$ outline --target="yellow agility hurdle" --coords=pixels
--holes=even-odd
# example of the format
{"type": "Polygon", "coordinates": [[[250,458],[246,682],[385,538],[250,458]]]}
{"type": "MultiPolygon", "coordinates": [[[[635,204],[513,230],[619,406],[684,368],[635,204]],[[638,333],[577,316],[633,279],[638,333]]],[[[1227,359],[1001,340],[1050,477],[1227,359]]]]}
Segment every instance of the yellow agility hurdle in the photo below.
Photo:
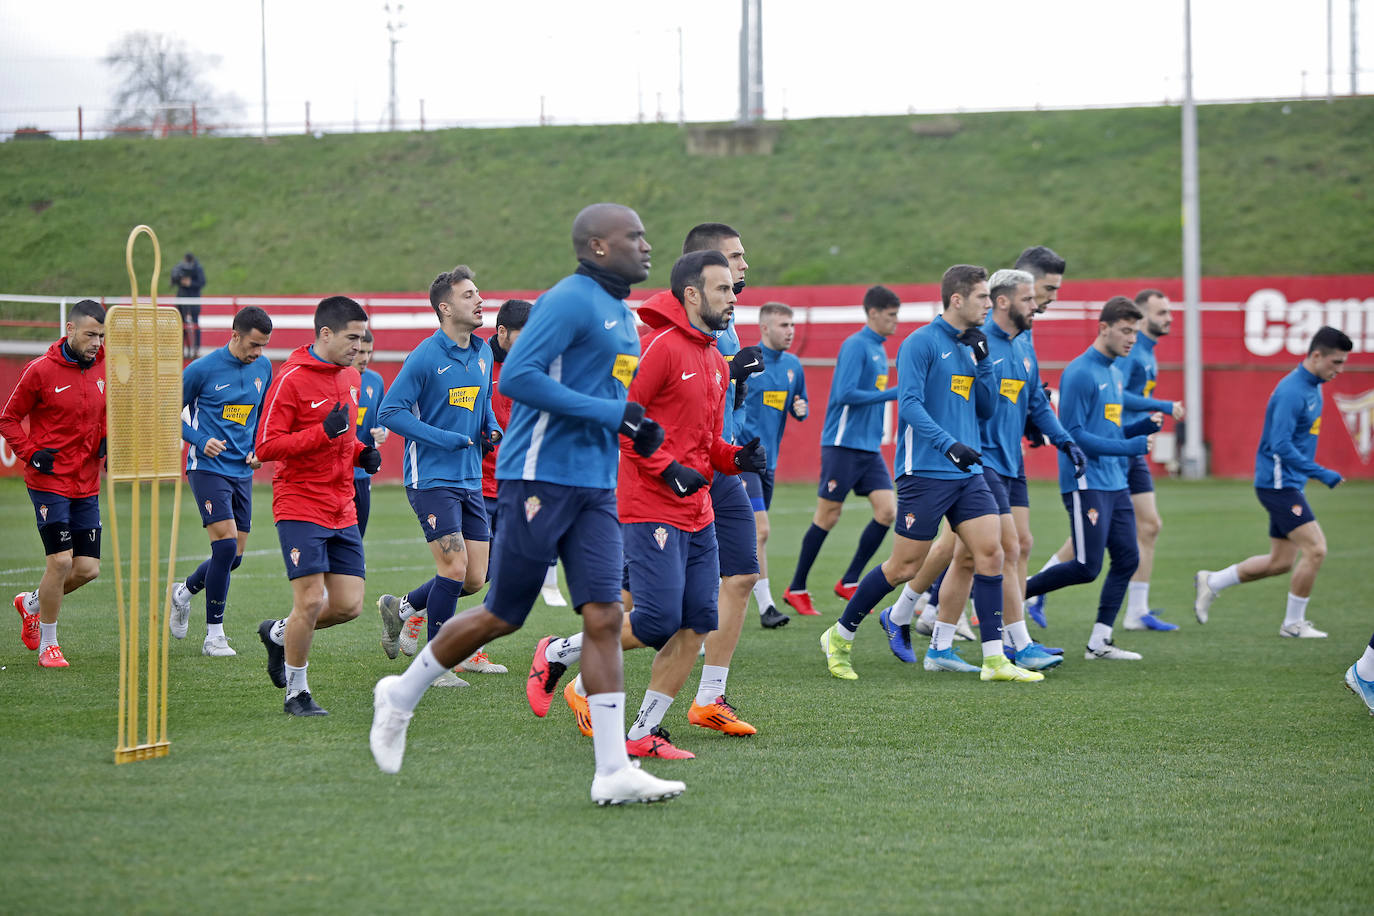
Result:
{"type": "Polygon", "coordinates": [[[156,293],[161,264],[160,246],[152,228],[142,224],[133,229],[126,243],[126,263],[131,285],[131,305],[109,307],[105,322],[108,481],[120,645],[117,726],[116,764],[168,755],[170,745],[167,736],[168,640],[166,632],[176,552],[181,493],[181,431],[182,321],[176,308],[158,306],[156,293]],[[148,301],[140,302],[132,255],[138,236],[147,235],[153,243],[154,264],[148,301]],[[175,482],[164,586],[159,587],[160,541],[160,481],[175,482]],[[130,550],[126,592],[117,497],[120,484],[130,484],[129,518],[130,550]],[[142,572],[142,492],[145,482],[150,485],[146,580],[142,572]],[[141,657],[142,637],[141,606],[146,592],[146,671],[141,657]],[[139,744],[141,698],[146,695],[145,738],[139,744]]]}

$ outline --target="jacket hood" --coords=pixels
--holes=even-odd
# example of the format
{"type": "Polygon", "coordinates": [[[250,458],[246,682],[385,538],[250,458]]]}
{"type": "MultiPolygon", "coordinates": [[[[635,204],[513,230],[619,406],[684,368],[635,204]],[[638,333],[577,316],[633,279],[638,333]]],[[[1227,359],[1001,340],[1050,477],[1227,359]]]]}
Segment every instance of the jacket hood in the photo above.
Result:
{"type": "Polygon", "coordinates": [[[291,353],[283,368],[289,368],[295,366],[322,372],[337,372],[349,367],[340,366],[320,360],[311,353],[308,345],[297,348],[291,353]]]}
{"type": "MultiPolygon", "coordinates": [[[[66,338],[58,338],[47,350],[44,356],[65,367],[80,367],[79,363],[70,359],[65,355],[63,347],[66,338]]],[[[90,366],[100,365],[104,360],[104,348],[102,344],[90,366]]]]}
{"type": "Polygon", "coordinates": [[[687,333],[688,338],[703,345],[715,344],[714,336],[699,330],[691,325],[687,317],[685,308],[670,291],[663,291],[653,296],[642,304],[638,310],[639,318],[648,326],[655,329],[671,326],[676,326],[687,333]]]}

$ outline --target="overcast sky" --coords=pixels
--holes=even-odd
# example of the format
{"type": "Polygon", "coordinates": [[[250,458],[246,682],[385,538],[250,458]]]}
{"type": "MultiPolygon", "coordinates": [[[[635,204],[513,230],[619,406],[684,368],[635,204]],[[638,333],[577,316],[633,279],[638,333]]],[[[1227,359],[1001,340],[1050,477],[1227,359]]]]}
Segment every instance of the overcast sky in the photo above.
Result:
{"type": "MultiPolygon", "coordinates": [[[[915,0],[762,0],[766,118],[905,113],[909,111],[1178,101],[1182,91],[1183,0],[915,0]]],[[[398,18],[397,78],[401,120],[418,121],[422,99],[429,124],[537,124],[542,110],[553,123],[595,123],[678,118],[680,28],[686,120],[728,121],[737,115],[739,0],[602,0],[593,4],[545,0],[468,3],[457,0],[408,0],[398,18]]],[[[261,123],[261,0],[45,0],[0,0],[0,132],[24,123],[57,130],[74,129],[77,105],[85,106],[87,126],[102,124],[114,85],[101,59],[122,33],[141,29],[172,33],[206,61],[206,80],[243,103],[232,117],[254,132],[261,123]]],[[[274,130],[299,130],[307,100],[315,126],[373,130],[385,124],[388,93],[388,17],[384,0],[266,0],[268,116],[274,130]]],[[[1194,87],[1199,100],[1300,95],[1326,92],[1327,4],[1320,0],[1193,0],[1194,87]]],[[[1350,0],[1333,0],[1335,92],[1350,90],[1350,0]]],[[[1364,4],[1359,31],[1363,60],[1374,62],[1374,4],[1364,4]]],[[[1365,92],[1374,91],[1374,63],[1363,65],[1360,80],[1365,92]]]]}

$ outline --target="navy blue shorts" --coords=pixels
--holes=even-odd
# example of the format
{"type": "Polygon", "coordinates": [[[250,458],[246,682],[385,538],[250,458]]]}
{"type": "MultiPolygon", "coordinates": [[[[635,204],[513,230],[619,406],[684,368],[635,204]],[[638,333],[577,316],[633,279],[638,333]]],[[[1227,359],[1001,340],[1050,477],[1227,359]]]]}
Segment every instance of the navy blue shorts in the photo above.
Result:
{"type": "Polygon", "coordinates": [[[469,489],[457,487],[442,487],[419,489],[407,487],[406,494],[419,522],[427,543],[460,531],[465,540],[487,541],[491,538],[485,501],[480,489],[469,489]]]}
{"type": "Polygon", "coordinates": [[[502,480],[499,493],[499,513],[504,525],[501,538],[495,542],[489,578],[492,583],[483,606],[493,614],[516,628],[522,625],[538,596],[548,567],[556,559],[561,558],[573,608],[589,603],[619,603],[624,557],[614,489],[568,486],[536,481],[502,480]]]}
{"type": "Polygon", "coordinates": [[[759,474],[748,472],[741,472],[739,478],[743,483],[753,511],[758,512],[767,511],[771,506],[774,488],[774,471],[769,470],[759,474]]]}
{"type": "Polygon", "coordinates": [[[744,485],[736,476],[717,473],[713,479],[710,490],[714,516],[714,539],[718,545],[720,576],[750,575],[759,573],[757,551],[757,530],[752,507],[744,485]]]}
{"type": "Polygon", "coordinates": [[[186,477],[205,527],[212,523],[232,518],[239,532],[247,533],[251,530],[252,510],[252,476],[232,477],[202,470],[187,470],[186,477]]]}
{"type": "Polygon", "coordinates": [[[960,478],[949,480],[903,474],[898,480],[895,534],[914,540],[924,541],[933,540],[938,532],[941,518],[947,518],[952,526],[956,527],[967,520],[985,515],[999,515],[998,506],[982,474],[970,474],[960,478]]]}
{"type": "Polygon", "coordinates": [[[851,489],[856,495],[865,496],[874,491],[893,489],[892,477],[880,452],[872,452],[839,446],[823,446],[818,497],[842,503],[851,489]]]}
{"type": "Polygon", "coordinates": [[[715,630],[718,624],[717,605],[720,572],[715,528],[710,525],[693,534],[666,524],[649,522],[623,524],[624,549],[634,607],[630,615],[632,632],[640,642],[659,650],[680,629],[689,629],[702,634],[715,630]]]}
{"type": "Polygon", "coordinates": [[[488,525],[491,535],[491,540],[495,540],[497,529],[497,517],[498,499],[494,497],[489,497],[484,494],[483,500],[488,519],[488,525]]]}
{"type": "Polygon", "coordinates": [[[87,556],[99,558],[101,521],[98,495],[73,499],[50,492],[27,489],[34,508],[36,521],[47,556],[71,550],[74,556],[87,556]]]}
{"type": "MultiPolygon", "coordinates": [[[[1087,569],[1094,580],[1100,571],[1105,552],[1111,554],[1113,566],[1129,566],[1128,579],[1138,565],[1137,537],[1134,510],[1127,490],[1107,490],[1085,489],[1062,493],[1062,499],[1070,517],[1070,542],[1074,552],[1073,560],[1087,569]]],[[[1121,595],[1117,595],[1114,606],[1109,600],[1108,606],[1119,608],[1121,595]]]]}
{"type": "Polygon", "coordinates": [[[1010,506],[1008,490],[1006,482],[1008,478],[984,465],[984,478],[989,490],[993,497],[999,514],[1010,514],[1010,506]]]}
{"type": "Polygon", "coordinates": [[[1269,537],[1277,539],[1287,539],[1288,534],[1296,528],[1306,523],[1316,521],[1315,515],[1301,490],[1290,488],[1280,489],[1256,488],[1257,497],[1270,516],[1269,537]]]}
{"type": "Polygon", "coordinates": [[[363,541],[356,524],[342,529],[330,529],[313,523],[295,520],[285,520],[275,523],[287,574],[290,580],[314,574],[327,573],[365,578],[365,563],[363,541]]]}
{"type": "Polygon", "coordinates": [[[1154,492],[1153,481],[1147,458],[1142,455],[1130,456],[1127,469],[1128,491],[1133,496],[1141,493],[1154,492]]]}
{"type": "Polygon", "coordinates": [[[1018,477],[1002,477],[1007,489],[1010,506],[1028,508],[1029,502],[1027,480],[1024,470],[1018,477]]]}

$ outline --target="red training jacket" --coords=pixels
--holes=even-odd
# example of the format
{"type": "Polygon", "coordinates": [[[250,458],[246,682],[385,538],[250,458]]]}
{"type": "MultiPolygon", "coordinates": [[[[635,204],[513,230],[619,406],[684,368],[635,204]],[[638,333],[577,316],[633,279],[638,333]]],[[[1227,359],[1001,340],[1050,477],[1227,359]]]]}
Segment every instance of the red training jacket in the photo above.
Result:
{"type": "Polygon", "coordinates": [[[346,528],[357,523],[352,469],[365,446],[351,432],[357,425],[360,374],[353,367],[342,367],[316,359],[304,345],[293,352],[266,392],[255,452],[261,461],[276,461],[273,477],[273,520],[292,520],[310,522],[332,530],[346,528]],[[348,409],[349,428],[343,435],[331,440],[324,431],[321,420],[341,401],[348,409]]]}
{"type": "MultiPolygon", "coordinates": [[[[512,408],[512,400],[499,391],[498,383],[504,359],[496,360],[494,355],[491,376],[490,392],[492,409],[498,424],[503,431],[507,429],[512,408]]],[[[495,499],[498,495],[498,482],[495,476],[496,459],[499,449],[499,445],[484,457],[482,464],[482,490],[484,497],[495,499]]],[[[498,345],[494,334],[488,341],[494,352],[498,345]]]]}
{"type": "Polygon", "coordinates": [[[63,339],[52,344],[45,354],[28,363],[0,416],[0,432],[15,455],[25,462],[25,482],[29,488],[76,499],[99,494],[102,459],[95,457],[106,431],[104,348],[99,351],[91,368],[83,370],[63,354],[63,339]],[[55,448],[54,474],[41,474],[27,462],[41,448],[55,448]],[[26,416],[30,420],[27,433],[21,423],[26,416]]]}
{"type": "Polygon", "coordinates": [[[716,348],[715,338],[689,325],[684,306],[669,292],[660,292],[641,305],[637,315],[648,327],[641,335],[641,358],[627,398],[644,406],[646,415],[664,427],[666,441],[647,459],[634,451],[630,439],[620,436],[621,455],[617,491],[618,513],[621,522],[662,522],[689,532],[700,531],[715,520],[708,487],[714,471],[737,475],[734,458],[739,449],[721,439],[724,404],[729,383],[728,366],[716,348]],[[684,499],[677,496],[659,474],[674,460],[705,475],[709,484],[684,499]]]}

